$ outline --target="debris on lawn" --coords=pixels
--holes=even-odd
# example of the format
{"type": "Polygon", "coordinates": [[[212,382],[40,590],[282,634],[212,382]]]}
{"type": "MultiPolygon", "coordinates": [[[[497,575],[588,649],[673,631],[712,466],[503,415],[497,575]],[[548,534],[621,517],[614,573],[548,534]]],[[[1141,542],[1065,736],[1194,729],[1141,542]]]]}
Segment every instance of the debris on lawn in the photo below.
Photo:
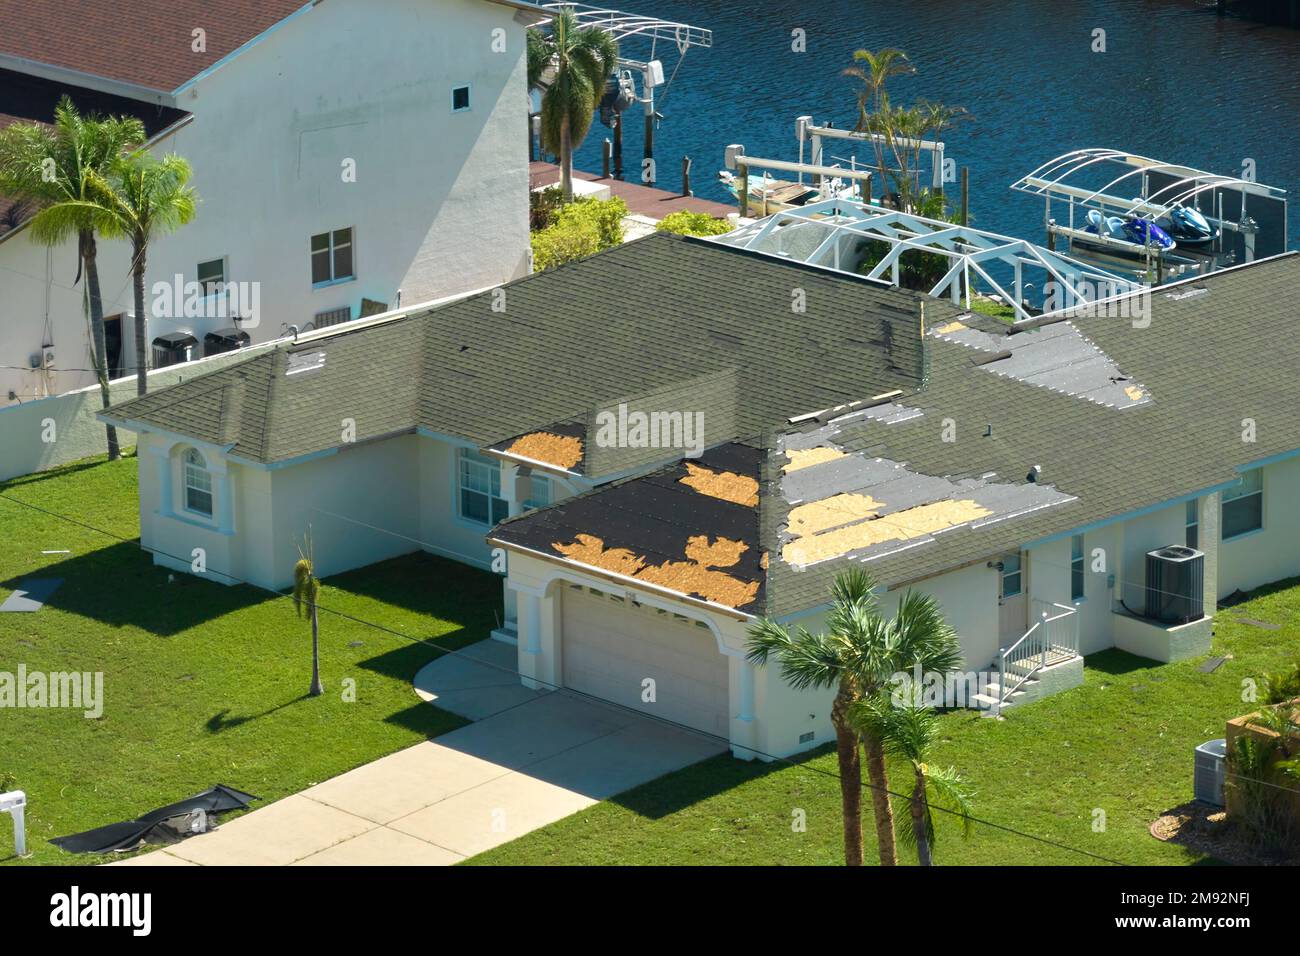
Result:
{"type": "Polygon", "coordinates": [[[1228,658],[1221,656],[1216,656],[1208,659],[1199,666],[1198,670],[1203,673],[1211,673],[1218,669],[1228,658]]]}
{"type": "Polygon", "coordinates": [[[1233,865],[1300,865],[1300,858],[1284,856],[1253,845],[1244,836],[1240,828],[1229,819],[1225,809],[1194,800],[1165,812],[1150,825],[1149,831],[1156,839],[1178,845],[1190,851],[1233,865]]]}
{"type": "Polygon", "coordinates": [[[53,838],[50,842],[71,853],[102,853],[134,850],[144,843],[161,845],[173,843],[190,836],[216,828],[216,814],[250,807],[251,802],[261,798],[218,784],[205,791],[148,813],[134,820],[112,824],[69,836],[53,838]]]}

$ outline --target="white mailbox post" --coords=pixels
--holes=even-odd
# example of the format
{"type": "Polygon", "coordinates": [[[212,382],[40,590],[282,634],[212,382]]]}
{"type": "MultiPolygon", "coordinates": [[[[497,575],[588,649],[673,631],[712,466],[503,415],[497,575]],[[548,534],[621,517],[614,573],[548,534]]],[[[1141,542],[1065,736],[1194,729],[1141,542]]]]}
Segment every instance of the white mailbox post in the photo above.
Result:
{"type": "Polygon", "coordinates": [[[0,811],[8,812],[13,818],[15,852],[17,856],[22,857],[26,855],[25,833],[25,813],[26,799],[24,791],[19,790],[0,794],[0,811]]]}

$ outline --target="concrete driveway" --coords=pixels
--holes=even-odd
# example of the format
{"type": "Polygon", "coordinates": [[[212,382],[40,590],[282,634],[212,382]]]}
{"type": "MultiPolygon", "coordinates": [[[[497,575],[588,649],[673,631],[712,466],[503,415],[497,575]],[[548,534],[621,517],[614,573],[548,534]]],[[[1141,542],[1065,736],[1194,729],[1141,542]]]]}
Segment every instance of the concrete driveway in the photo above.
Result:
{"type": "Polygon", "coordinates": [[[429,664],[416,676],[416,691],[425,699],[477,722],[388,756],[235,819],[212,832],[113,865],[447,865],[492,848],[664,774],[725,751],[724,741],[669,727],[648,718],[565,693],[528,691],[517,682],[514,647],[488,640],[429,664]]]}

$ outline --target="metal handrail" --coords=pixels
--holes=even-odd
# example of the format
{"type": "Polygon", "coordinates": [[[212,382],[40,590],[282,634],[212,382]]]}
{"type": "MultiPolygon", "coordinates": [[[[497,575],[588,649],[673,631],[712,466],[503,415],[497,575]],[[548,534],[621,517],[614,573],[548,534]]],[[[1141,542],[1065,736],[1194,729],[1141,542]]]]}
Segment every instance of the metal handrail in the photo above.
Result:
{"type": "Polygon", "coordinates": [[[998,658],[999,686],[995,713],[1000,713],[1007,700],[1032,676],[1048,666],[1048,656],[1053,646],[1060,646],[1078,656],[1078,627],[1077,608],[1052,602],[1051,607],[1059,608],[1064,612],[1050,617],[1047,610],[1042,611],[1039,620],[1008,648],[1000,649],[998,658]],[[1053,641],[1050,625],[1068,617],[1076,618],[1068,640],[1064,645],[1053,641]],[[1015,666],[1023,661],[1031,661],[1036,657],[1040,658],[1038,663],[1019,676],[1014,685],[1007,687],[1007,665],[1015,666]],[[1032,646],[1028,643],[1041,626],[1042,632],[1032,646]],[[1017,653],[1022,645],[1026,645],[1023,651],[1017,653]]]}

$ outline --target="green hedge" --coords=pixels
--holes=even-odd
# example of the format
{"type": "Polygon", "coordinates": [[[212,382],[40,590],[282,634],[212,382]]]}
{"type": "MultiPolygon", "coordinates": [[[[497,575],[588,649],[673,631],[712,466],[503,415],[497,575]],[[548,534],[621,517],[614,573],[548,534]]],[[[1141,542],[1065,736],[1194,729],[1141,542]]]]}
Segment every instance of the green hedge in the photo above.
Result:
{"type": "Polygon", "coordinates": [[[696,236],[708,236],[724,234],[731,231],[734,227],[733,223],[726,219],[714,217],[706,213],[680,211],[669,214],[656,225],[657,231],[696,236]]]}
{"type": "Polygon", "coordinates": [[[535,272],[550,269],[618,245],[622,242],[622,220],[628,213],[627,206],[620,197],[606,200],[580,199],[566,205],[554,213],[550,225],[533,233],[531,238],[535,272]]]}

